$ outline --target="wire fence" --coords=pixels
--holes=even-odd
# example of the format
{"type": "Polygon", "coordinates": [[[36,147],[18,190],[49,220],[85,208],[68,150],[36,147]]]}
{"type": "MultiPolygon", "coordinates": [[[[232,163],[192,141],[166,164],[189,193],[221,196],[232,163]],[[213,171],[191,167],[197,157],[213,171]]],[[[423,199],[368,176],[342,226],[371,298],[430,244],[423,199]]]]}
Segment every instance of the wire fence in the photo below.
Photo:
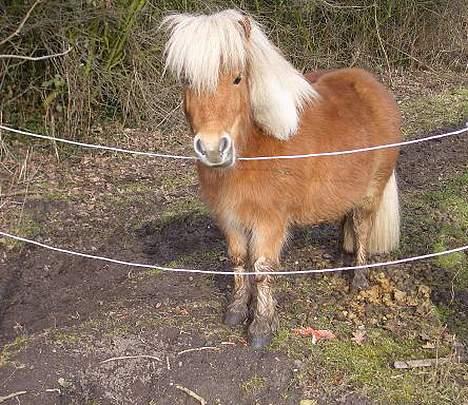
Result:
{"type": "MultiPolygon", "coordinates": [[[[74,251],[49,245],[0,231],[0,235],[19,241],[50,250],[84,258],[92,259],[117,264],[134,267],[153,269],[169,272],[188,273],[212,274],[223,275],[237,275],[241,274],[233,271],[222,271],[166,267],[157,265],[139,263],[126,261],[74,251]]],[[[321,269],[298,270],[286,271],[276,271],[268,275],[301,275],[315,273],[325,273],[343,271],[357,270],[367,268],[374,268],[395,265],[433,258],[458,252],[468,249],[468,245],[440,252],[433,253],[389,261],[360,265],[321,269]]],[[[242,275],[256,275],[262,273],[256,272],[243,272],[242,275]]]]}
{"type": "MultiPolygon", "coordinates": [[[[1,236],[36,246],[53,251],[84,258],[128,266],[143,268],[156,269],[168,272],[231,275],[240,274],[233,271],[224,271],[178,268],[166,267],[157,265],[132,262],[101,256],[93,255],[57,247],[5,232],[0,231],[1,236]]],[[[284,159],[306,158],[345,155],[398,147],[462,134],[468,132],[468,127],[453,131],[412,140],[344,151],[335,151],[296,155],[244,157],[237,158],[241,160],[261,160],[284,159]]],[[[320,269],[297,270],[287,271],[276,271],[271,275],[302,275],[314,273],[325,273],[373,268],[396,265],[434,258],[467,250],[468,245],[443,251],[388,261],[368,264],[320,269]]],[[[0,125],[0,129],[14,133],[41,139],[55,141],[82,147],[143,156],[190,160],[198,160],[193,156],[187,156],[137,151],[116,147],[79,142],[35,133],[0,125]]],[[[242,275],[255,275],[259,272],[243,272],[242,275]]]]}
{"type": "MultiPolygon", "coordinates": [[[[240,157],[236,160],[247,161],[263,160],[286,159],[309,158],[317,157],[336,156],[380,150],[399,147],[458,135],[468,132],[468,124],[467,127],[457,130],[449,132],[411,140],[395,143],[385,144],[349,150],[292,155],[265,156],[247,157],[240,157]]],[[[17,129],[2,125],[0,125],[0,129],[14,133],[40,139],[49,140],[82,147],[107,151],[124,153],[143,156],[164,158],[186,160],[199,160],[194,156],[188,156],[139,151],[122,148],[96,144],[85,143],[31,132],[17,129]]]]}

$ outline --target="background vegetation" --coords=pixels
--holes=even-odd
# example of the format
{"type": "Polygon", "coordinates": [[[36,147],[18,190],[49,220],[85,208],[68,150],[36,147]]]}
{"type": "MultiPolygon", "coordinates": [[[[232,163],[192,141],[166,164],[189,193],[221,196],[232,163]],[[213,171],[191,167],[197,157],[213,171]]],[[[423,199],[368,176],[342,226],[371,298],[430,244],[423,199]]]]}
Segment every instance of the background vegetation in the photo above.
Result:
{"type": "Polygon", "coordinates": [[[468,0],[351,0],[347,1],[303,0],[288,1],[270,0],[229,1],[225,0],[83,0],[11,1],[0,3],[0,101],[1,121],[12,125],[63,133],[70,137],[83,138],[98,121],[113,120],[154,129],[160,125],[180,126],[177,109],[179,104],[176,86],[169,77],[163,77],[162,54],[165,37],[158,29],[162,16],[171,11],[186,12],[205,12],[236,6],[252,14],[264,24],[270,36],[300,68],[308,70],[357,65],[392,74],[395,70],[422,69],[466,74],[468,55],[468,0]],[[40,56],[62,52],[71,46],[72,50],[65,56],[33,62],[5,56],[9,55],[40,56]],[[20,28],[21,23],[28,11],[30,15],[20,28]],[[9,38],[20,27],[19,33],[9,38]]]}

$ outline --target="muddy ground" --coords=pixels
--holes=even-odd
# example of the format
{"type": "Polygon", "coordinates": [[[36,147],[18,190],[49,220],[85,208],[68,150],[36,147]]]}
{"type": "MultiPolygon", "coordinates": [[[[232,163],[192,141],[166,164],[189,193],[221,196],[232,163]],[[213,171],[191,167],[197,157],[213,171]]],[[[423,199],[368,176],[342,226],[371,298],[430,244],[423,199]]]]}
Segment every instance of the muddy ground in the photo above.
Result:
{"type": "MultiPolygon", "coordinates": [[[[394,370],[394,360],[453,356],[453,342],[468,344],[468,287],[455,281],[452,268],[437,261],[425,261],[373,271],[372,288],[358,295],[348,292],[346,277],[330,275],[278,278],[277,291],[281,324],[277,337],[269,349],[255,352],[246,345],[246,327],[231,329],[221,323],[231,286],[229,276],[183,275],[128,267],[65,255],[3,239],[0,248],[0,397],[25,390],[6,404],[198,404],[196,400],[177,386],[189,388],[211,404],[298,404],[302,399],[304,404],[439,403],[468,403],[468,366],[452,363],[427,370],[394,370]],[[331,329],[338,339],[313,345],[309,338],[295,336],[290,330],[304,326],[331,329]],[[366,339],[359,344],[352,340],[358,330],[364,331],[366,339]],[[117,356],[141,356],[118,360],[117,356]]],[[[27,144],[18,138],[3,147],[1,228],[52,245],[130,261],[216,270],[229,270],[223,238],[197,196],[197,182],[192,164],[96,153],[64,148],[56,155],[47,144],[27,144]]],[[[441,227],[454,219],[438,205],[439,190],[453,186],[453,179],[467,179],[468,137],[462,136],[412,146],[403,150],[398,169],[402,199],[403,239],[401,251],[373,259],[382,260],[431,252],[441,227]]],[[[325,268],[344,264],[337,246],[338,230],[335,224],[298,229],[284,255],[284,269],[325,268]]],[[[145,132],[126,131],[127,146],[155,150],[166,144],[145,132]]],[[[458,197],[466,204],[466,183],[457,182],[458,197]]],[[[457,247],[467,241],[450,234],[449,247],[457,247]]],[[[181,138],[178,151],[184,151],[185,138],[181,138]]],[[[466,270],[466,257],[461,256],[462,271],[466,270]]]]}

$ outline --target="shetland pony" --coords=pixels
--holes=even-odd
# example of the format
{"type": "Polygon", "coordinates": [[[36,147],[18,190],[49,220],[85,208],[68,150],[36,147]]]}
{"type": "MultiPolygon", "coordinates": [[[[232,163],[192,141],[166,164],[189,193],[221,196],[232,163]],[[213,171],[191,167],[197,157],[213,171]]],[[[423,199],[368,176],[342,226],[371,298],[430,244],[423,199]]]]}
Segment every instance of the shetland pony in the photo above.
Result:
{"type": "MultiPolygon", "coordinates": [[[[252,306],[252,320],[248,329],[250,344],[255,347],[263,347],[269,343],[277,326],[276,303],[272,293],[272,272],[279,266],[280,254],[290,227],[296,224],[315,224],[325,221],[342,220],[342,242],[344,250],[355,255],[356,265],[364,264],[368,254],[387,252],[397,247],[399,240],[399,216],[398,193],[394,172],[399,150],[389,149],[339,156],[297,159],[241,161],[238,157],[289,155],[346,150],[400,141],[400,120],[398,108],[392,96],[371,74],[359,69],[346,69],[302,76],[267,38],[260,25],[251,18],[234,10],[227,10],[210,15],[173,15],[166,17],[163,23],[169,33],[165,49],[166,65],[184,84],[184,112],[194,137],[193,146],[199,159],[198,170],[202,196],[210,208],[227,240],[229,256],[235,272],[233,296],[223,319],[227,325],[238,325],[246,320],[252,306]],[[254,276],[243,276],[250,263],[258,274],[254,276]]],[[[361,289],[368,286],[367,271],[363,269],[353,273],[352,288],[361,289]]]]}

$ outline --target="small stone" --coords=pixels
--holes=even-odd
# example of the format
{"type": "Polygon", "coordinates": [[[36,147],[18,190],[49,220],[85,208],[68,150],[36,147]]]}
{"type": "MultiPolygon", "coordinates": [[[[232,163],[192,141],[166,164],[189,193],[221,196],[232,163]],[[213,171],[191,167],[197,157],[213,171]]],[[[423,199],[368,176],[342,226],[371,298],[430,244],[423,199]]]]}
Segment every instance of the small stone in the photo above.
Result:
{"type": "Polygon", "coordinates": [[[71,384],[71,383],[66,381],[63,377],[60,377],[57,381],[60,386],[66,388],[70,386],[71,384]]]}

